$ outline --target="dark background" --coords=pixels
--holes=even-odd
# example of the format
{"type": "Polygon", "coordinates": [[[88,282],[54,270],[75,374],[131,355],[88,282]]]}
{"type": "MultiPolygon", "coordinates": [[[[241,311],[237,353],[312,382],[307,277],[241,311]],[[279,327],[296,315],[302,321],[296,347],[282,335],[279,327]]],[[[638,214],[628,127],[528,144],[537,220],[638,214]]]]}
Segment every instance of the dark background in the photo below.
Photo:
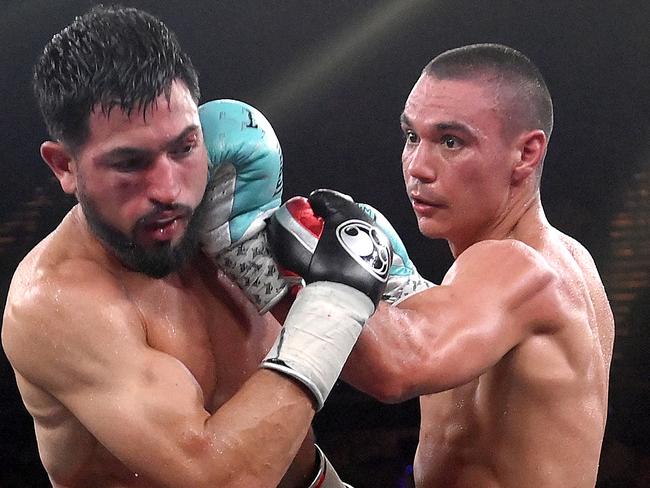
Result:
{"type": "MultiPolygon", "coordinates": [[[[500,42],[521,50],[541,68],[554,99],[556,123],[545,167],[541,196],[550,222],[587,245],[599,266],[617,318],[617,337],[612,373],[609,417],[598,487],[650,487],[648,348],[650,312],[650,89],[650,1],[531,1],[341,0],[227,1],[122,1],[160,16],[175,31],[199,71],[204,101],[215,98],[236,98],[253,104],[268,116],[282,144],[285,157],[285,198],[321,187],[334,187],[381,209],[399,231],[422,274],[439,282],[452,259],[444,242],[431,242],[420,236],[403,190],[400,167],[401,139],[398,118],[406,98],[422,67],[441,50],[476,42],[500,42]]],[[[31,67],[46,41],[95,1],[0,0],[0,75],[1,113],[0,294],[3,304],[13,269],[32,246],[53,229],[73,201],[63,196],[39,155],[39,145],[46,135],[29,87],[31,67]]],[[[315,423],[319,440],[344,478],[358,488],[409,486],[408,468],[417,440],[418,402],[386,407],[340,384],[315,423]]],[[[48,487],[38,456],[31,422],[21,403],[7,359],[0,354],[0,487],[48,487]]]]}

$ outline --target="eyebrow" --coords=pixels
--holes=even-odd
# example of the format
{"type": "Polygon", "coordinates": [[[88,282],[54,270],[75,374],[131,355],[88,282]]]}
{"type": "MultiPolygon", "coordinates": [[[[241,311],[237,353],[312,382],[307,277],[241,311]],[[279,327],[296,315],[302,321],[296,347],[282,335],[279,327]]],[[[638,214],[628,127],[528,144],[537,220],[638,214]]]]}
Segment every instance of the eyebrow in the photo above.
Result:
{"type": "MultiPolygon", "coordinates": [[[[145,156],[151,154],[151,150],[125,146],[122,147],[118,147],[111,150],[101,156],[101,161],[107,161],[121,159],[127,159],[145,156]]],[[[199,125],[193,124],[186,127],[178,136],[164,144],[163,149],[168,151],[183,143],[184,139],[191,133],[200,129],[199,125]]]]}
{"type": "MultiPolygon", "coordinates": [[[[439,132],[450,131],[461,133],[468,137],[476,138],[477,136],[476,130],[473,129],[467,125],[459,122],[451,121],[443,121],[430,125],[434,128],[439,132]]],[[[400,116],[400,123],[411,127],[412,125],[410,118],[403,112],[400,116]]]]}
{"type": "Polygon", "coordinates": [[[195,124],[191,124],[184,129],[176,138],[166,144],[165,147],[168,150],[179,145],[183,143],[185,138],[191,133],[200,130],[200,126],[195,124]]]}

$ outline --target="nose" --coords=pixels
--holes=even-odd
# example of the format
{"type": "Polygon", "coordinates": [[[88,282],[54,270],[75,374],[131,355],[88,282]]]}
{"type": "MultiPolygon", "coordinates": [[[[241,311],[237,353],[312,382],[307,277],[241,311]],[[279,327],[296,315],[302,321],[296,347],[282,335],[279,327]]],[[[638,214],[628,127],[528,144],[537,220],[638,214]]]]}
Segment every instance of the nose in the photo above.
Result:
{"type": "Polygon", "coordinates": [[[402,157],[404,173],[405,178],[409,177],[425,183],[429,183],[435,181],[437,177],[435,166],[435,149],[425,141],[422,141],[412,148],[405,147],[402,157]]]}
{"type": "Polygon", "coordinates": [[[172,204],[176,202],[180,194],[181,188],[179,171],[178,170],[178,164],[174,161],[166,154],[162,154],[154,161],[149,170],[148,179],[148,196],[151,201],[163,204],[172,204]]]}

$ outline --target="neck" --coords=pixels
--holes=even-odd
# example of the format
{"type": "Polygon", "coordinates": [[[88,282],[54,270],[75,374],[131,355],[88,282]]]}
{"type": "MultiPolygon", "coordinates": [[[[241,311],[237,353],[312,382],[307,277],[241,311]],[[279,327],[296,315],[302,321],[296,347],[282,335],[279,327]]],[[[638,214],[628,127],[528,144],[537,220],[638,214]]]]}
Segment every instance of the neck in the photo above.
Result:
{"type": "Polygon", "coordinates": [[[510,199],[506,209],[500,213],[499,218],[477,232],[473,235],[456,239],[448,239],[448,244],[454,258],[456,258],[469,247],[478,242],[488,240],[521,239],[531,227],[537,228],[547,225],[547,221],[541,203],[539,190],[528,193],[523,197],[514,197],[510,199]]]}
{"type": "Polygon", "coordinates": [[[121,269],[123,266],[114,254],[98,237],[91,229],[89,224],[79,202],[72,209],[69,214],[80,238],[78,242],[82,245],[88,255],[92,256],[93,260],[99,263],[105,267],[114,271],[121,269]]]}

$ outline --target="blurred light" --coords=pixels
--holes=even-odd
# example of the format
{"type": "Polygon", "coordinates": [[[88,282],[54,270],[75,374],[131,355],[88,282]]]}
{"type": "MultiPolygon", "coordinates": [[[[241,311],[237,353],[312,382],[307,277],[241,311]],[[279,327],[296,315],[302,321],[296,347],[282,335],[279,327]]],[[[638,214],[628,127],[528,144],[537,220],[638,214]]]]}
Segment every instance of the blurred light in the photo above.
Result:
{"type": "Polygon", "coordinates": [[[422,8],[433,3],[429,0],[390,0],[374,8],[363,17],[353,19],[347,29],[332,38],[330,42],[305,56],[306,61],[296,66],[291,66],[281,78],[257,98],[258,104],[266,113],[273,113],[275,121],[285,115],[294,113],[310,99],[316,103],[321,98],[318,94],[326,83],[338,78],[344,79],[350,76],[359,64],[357,60],[365,55],[383,48],[382,42],[394,31],[406,29],[411,22],[422,15],[422,8]]]}

